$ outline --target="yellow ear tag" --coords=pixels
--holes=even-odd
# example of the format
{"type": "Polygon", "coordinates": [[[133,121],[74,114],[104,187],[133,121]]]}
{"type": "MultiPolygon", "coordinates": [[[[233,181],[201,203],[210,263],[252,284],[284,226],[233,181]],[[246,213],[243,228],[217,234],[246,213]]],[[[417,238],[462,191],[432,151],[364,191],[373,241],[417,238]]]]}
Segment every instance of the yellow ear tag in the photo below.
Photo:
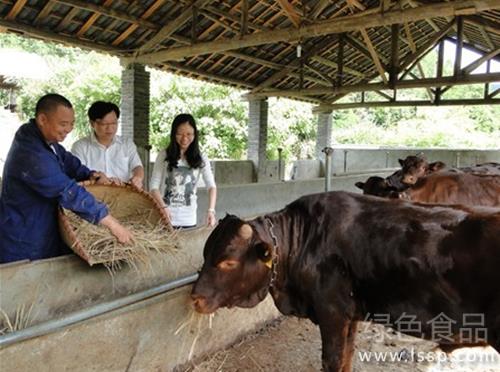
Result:
{"type": "Polygon", "coordinates": [[[272,269],[272,259],[268,259],[270,260],[264,262],[266,266],[270,269],[272,269]]]}

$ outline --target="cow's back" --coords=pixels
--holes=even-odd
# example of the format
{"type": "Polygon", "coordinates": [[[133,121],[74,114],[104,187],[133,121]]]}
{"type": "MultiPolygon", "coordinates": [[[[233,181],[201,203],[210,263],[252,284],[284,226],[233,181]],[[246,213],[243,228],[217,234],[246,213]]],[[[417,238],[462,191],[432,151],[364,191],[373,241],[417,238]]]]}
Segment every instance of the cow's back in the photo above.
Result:
{"type": "Polygon", "coordinates": [[[416,185],[412,186],[406,193],[412,201],[417,202],[437,204],[459,204],[473,206],[500,206],[500,176],[490,175],[479,175],[467,173],[445,172],[440,172],[430,175],[419,180],[416,185]]]}

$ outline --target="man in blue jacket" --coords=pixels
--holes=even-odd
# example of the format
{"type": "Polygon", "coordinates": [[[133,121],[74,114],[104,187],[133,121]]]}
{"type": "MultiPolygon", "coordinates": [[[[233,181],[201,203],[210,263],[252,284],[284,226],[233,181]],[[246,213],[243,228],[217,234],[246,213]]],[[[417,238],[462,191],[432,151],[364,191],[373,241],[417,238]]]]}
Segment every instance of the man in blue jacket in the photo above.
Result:
{"type": "Polygon", "coordinates": [[[108,180],[103,173],[90,170],[60,144],[71,131],[74,124],[74,113],[71,103],[65,98],[57,94],[49,94],[42,97],[36,105],[35,118],[20,127],[15,136],[4,167],[2,190],[0,197],[0,263],[10,262],[25,259],[33,260],[57,256],[70,252],[59,235],[57,214],[59,206],[71,210],[89,222],[106,226],[120,243],[130,243],[133,238],[131,233],[109,214],[105,205],[99,202],[76,182],[90,179],[99,180],[102,184],[108,180]]]}

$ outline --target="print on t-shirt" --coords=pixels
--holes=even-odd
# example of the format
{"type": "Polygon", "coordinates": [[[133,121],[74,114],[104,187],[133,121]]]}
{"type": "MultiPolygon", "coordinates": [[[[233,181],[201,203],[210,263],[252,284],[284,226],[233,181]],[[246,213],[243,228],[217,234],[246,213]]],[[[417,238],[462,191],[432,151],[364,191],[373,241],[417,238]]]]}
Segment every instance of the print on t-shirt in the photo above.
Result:
{"type": "Polygon", "coordinates": [[[167,173],[167,176],[165,180],[166,185],[164,199],[167,205],[174,207],[187,206],[191,206],[191,199],[195,189],[196,183],[196,178],[194,173],[194,169],[187,167],[180,166],[167,173]]]}

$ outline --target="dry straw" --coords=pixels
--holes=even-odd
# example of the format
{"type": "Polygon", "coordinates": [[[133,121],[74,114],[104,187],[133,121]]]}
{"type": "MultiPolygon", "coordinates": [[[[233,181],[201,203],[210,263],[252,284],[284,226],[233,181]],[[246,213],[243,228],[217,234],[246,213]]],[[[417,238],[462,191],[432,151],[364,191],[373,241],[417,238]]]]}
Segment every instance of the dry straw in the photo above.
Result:
{"type": "Polygon", "coordinates": [[[175,232],[170,225],[164,211],[149,194],[138,190],[130,185],[105,185],[85,184],[86,189],[99,200],[106,204],[111,214],[133,233],[134,239],[132,244],[120,244],[107,228],[89,223],[70,211],[62,209],[59,216],[62,235],[66,243],[81,257],[91,265],[99,263],[106,265],[112,272],[121,267],[123,262],[139,271],[152,267],[151,258],[156,253],[164,253],[173,254],[178,251],[178,240],[175,232]]]}

